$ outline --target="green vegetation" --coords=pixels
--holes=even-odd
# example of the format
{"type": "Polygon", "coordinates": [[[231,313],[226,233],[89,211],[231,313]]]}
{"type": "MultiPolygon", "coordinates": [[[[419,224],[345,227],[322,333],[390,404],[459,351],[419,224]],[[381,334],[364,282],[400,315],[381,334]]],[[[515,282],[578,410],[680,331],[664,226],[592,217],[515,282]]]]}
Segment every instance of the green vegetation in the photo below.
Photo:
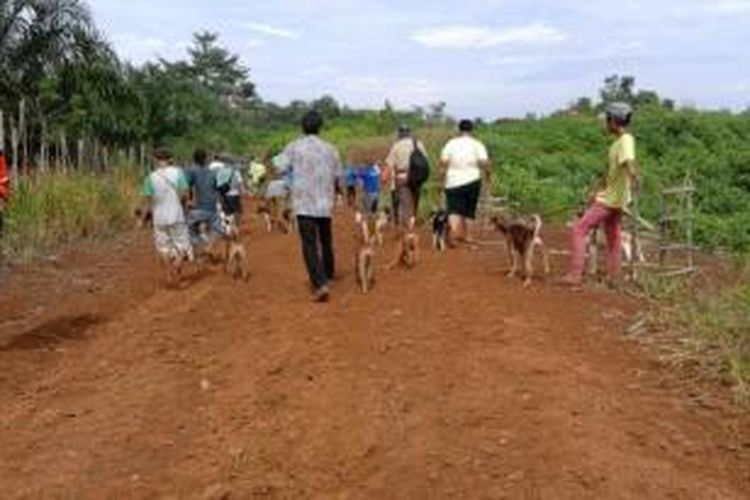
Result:
{"type": "MultiPolygon", "coordinates": [[[[633,129],[638,140],[639,158],[644,177],[644,187],[641,199],[641,211],[648,218],[655,219],[659,210],[659,192],[663,188],[681,184],[688,174],[700,190],[697,205],[696,240],[708,248],[721,247],[739,251],[750,250],[750,114],[737,114],[688,110],[673,111],[659,106],[643,106],[638,109],[633,129]]],[[[481,128],[480,133],[495,158],[499,159],[497,191],[520,202],[525,210],[567,216],[583,200],[586,190],[606,168],[606,154],[609,140],[604,133],[601,122],[594,115],[559,116],[538,120],[508,121],[481,128]]]]}
{"type": "Polygon", "coordinates": [[[82,173],[51,173],[41,176],[29,176],[22,179],[6,212],[5,230],[0,246],[2,253],[16,259],[33,258],[41,252],[52,250],[62,244],[114,234],[133,224],[132,212],[138,200],[138,179],[141,175],[133,168],[121,168],[108,175],[93,175],[82,173]]]}

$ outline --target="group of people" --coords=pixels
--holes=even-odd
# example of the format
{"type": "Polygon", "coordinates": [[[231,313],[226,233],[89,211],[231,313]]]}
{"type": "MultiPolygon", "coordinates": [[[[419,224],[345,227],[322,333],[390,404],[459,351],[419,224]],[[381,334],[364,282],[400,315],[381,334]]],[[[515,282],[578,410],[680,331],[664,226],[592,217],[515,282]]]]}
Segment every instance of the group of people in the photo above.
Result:
{"type": "MultiPolygon", "coordinates": [[[[275,189],[276,195],[288,198],[297,223],[305,266],[308,274],[314,302],[328,301],[336,272],[332,220],[338,197],[344,194],[351,207],[356,203],[358,185],[362,191],[360,211],[373,216],[380,206],[380,193],[387,188],[391,191],[391,218],[402,227],[413,231],[418,215],[422,187],[411,182],[415,152],[427,157],[427,149],[405,124],[399,127],[397,139],[384,162],[358,169],[344,169],[337,148],[319,137],[325,121],[318,111],[310,111],[302,119],[302,136],[286,146],[273,160],[278,179],[266,183],[268,196],[275,189]]],[[[220,229],[215,223],[218,211],[237,217],[242,213],[243,182],[241,174],[226,158],[219,156],[208,166],[205,151],[196,151],[193,166],[186,173],[173,165],[168,151],[158,150],[155,155],[156,168],[147,178],[143,192],[152,206],[156,249],[168,263],[193,258],[192,247],[200,241],[199,226],[204,223],[220,236],[220,229]],[[184,202],[189,208],[186,215],[182,209],[184,202]]],[[[592,191],[589,208],[573,229],[570,271],[561,282],[575,288],[582,284],[586,239],[593,228],[604,224],[608,245],[608,275],[611,280],[618,280],[621,264],[620,243],[623,213],[630,201],[632,191],[639,178],[635,157],[635,140],[628,130],[634,111],[626,104],[616,103],[608,106],[605,113],[607,130],[614,138],[609,154],[609,169],[592,191]]],[[[487,148],[473,136],[474,123],[463,119],[458,126],[458,134],[445,145],[440,155],[439,186],[443,187],[445,206],[449,221],[449,243],[453,247],[472,242],[471,232],[483,186],[491,182],[492,170],[487,148]]],[[[265,168],[255,171],[256,177],[266,177],[265,168]]]]}

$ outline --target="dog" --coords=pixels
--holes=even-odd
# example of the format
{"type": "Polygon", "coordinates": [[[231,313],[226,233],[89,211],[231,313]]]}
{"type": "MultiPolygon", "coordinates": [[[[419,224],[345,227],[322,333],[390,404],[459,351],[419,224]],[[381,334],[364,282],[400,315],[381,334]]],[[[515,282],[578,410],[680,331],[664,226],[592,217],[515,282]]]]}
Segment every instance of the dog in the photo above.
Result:
{"type": "Polygon", "coordinates": [[[441,252],[445,251],[447,244],[447,239],[449,227],[448,222],[448,213],[444,210],[440,209],[433,212],[432,223],[432,230],[433,248],[438,251],[441,252]]]}
{"type": "Polygon", "coordinates": [[[234,215],[228,215],[220,213],[222,227],[227,244],[225,256],[225,273],[235,280],[249,281],[249,264],[246,250],[241,241],[241,233],[234,215]]]}
{"type": "MultiPolygon", "coordinates": [[[[624,261],[629,264],[635,261],[642,264],[647,262],[640,239],[634,237],[632,233],[627,231],[621,231],[621,250],[624,261]]],[[[602,231],[596,229],[590,234],[587,244],[587,272],[591,275],[596,275],[599,271],[599,248],[606,244],[602,231]]]]}
{"type": "Polygon", "coordinates": [[[260,200],[257,211],[257,213],[263,217],[267,232],[271,233],[276,229],[285,234],[289,234],[294,227],[294,219],[292,210],[278,198],[274,197],[269,199],[265,198],[260,200]]]}
{"type": "Polygon", "coordinates": [[[379,212],[376,219],[374,232],[376,241],[379,247],[383,247],[385,239],[385,232],[389,223],[390,219],[390,211],[387,207],[385,210],[379,212]]]}
{"type": "Polygon", "coordinates": [[[144,209],[139,207],[134,210],[133,214],[136,219],[137,227],[140,229],[153,228],[153,212],[149,209],[144,209]]]}
{"type": "Polygon", "coordinates": [[[420,259],[419,244],[419,237],[415,230],[415,220],[413,217],[407,228],[401,228],[399,234],[396,258],[392,264],[391,269],[398,267],[404,267],[408,269],[412,269],[418,265],[420,259]]]}
{"type": "Polygon", "coordinates": [[[365,219],[358,215],[356,220],[359,236],[359,242],[355,258],[355,267],[357,288],[362,293],[367,295],[374,285],[375,280],[374,275],[374,266],[375,252],[373,247],[374,243],[377,239],[376,232],[377,221],[372,218],[365,219]]]}
{"type": "Polygon", "coordinates": [[[491,218],[491,222],[498,231],[505,237],[509,258],[511,262],[511,269],[508,276],[512,278],[517,275],[519,265],[518,260],[522,260],[524,267],[524,287],[531,286],[534,272],[533,267],[534,248],[539,247],[542,253],[545,275],[550,275],[550,267],[548,251],[540,235],[542,221],[540,215],[533,215],[527,219],[523,219],[507,222],[496,216],[491,218]]]}

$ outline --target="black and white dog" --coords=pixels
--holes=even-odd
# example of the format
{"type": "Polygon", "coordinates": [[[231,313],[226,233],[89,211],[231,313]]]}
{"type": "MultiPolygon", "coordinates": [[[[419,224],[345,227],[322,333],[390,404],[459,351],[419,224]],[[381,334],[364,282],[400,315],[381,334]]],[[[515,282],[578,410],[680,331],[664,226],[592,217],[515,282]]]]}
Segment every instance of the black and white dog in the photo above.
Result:
{"type": "Polygon", "coordinates": [[[433,212],[432,222],[433,246],[437,251],[441,252],[445,251],[447,244],[447,239],[449,227],[448,222],[448,215],[446,211],[442,209],[440,209],[433,212]]]}

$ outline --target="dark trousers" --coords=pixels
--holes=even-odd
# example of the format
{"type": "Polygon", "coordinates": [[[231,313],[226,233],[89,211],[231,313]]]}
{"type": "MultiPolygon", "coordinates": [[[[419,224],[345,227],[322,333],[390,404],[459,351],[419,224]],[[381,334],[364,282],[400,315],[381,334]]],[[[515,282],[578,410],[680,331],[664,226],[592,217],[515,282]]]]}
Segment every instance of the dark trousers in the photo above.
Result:
{"type": "Polygon", "coordinates": [[[331,218],[322,218],[303,216],[298,216],[298,226],[301,239],[303,256],[312,286],[316,291],[326,285],[333,279],[335,270],[335,263],[333,250],[332,223],[331,218]]]}
{"type": "Polygon", "coordinates": [[[396,188],[391,191],[391,209],[392,213],[391,216],[393,221],[395,225],[400,225],[400,201],[398,191],[396,188]]]}

